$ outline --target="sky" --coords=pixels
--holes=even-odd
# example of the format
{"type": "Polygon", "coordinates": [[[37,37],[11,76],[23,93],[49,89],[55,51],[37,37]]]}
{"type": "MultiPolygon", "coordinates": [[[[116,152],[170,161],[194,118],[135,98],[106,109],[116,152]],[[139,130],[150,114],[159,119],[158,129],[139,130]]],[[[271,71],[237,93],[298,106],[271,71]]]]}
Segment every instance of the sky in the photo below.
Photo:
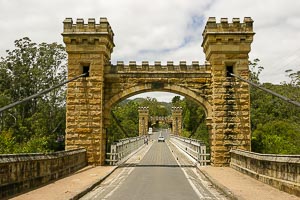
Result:
{"type": "MultiPolygon", "coordinates": [[[[112,56],[112,63],[119,61],[138,61],[136,62],[147,61],[151,63],[162,60],[162,64],[171,61],[178,62],[182,60],[188,63],[194,61],[205,62],[205,56],[201,47],[202,39],[202,33],[208,17],[216,17],[217,21],[224,17],[230,20],[237,17],[243,21],[243,17],[251,17],[254,21],[254,39],[249,56],[249,60],[260,59],[259,64],[265,68],[260,77],[261,82],[270,82],[276,84],[289,80],[284,70],[291,69],[295,71],[300,71],[300,0],[172,0],[64,0],[0,0],[0,57],[6,56],[6,49],[14,50],[14,41],[26,37],[37,43],[45,42],[50,43],[55,42],[63,44],[61,33],[63,29],[63,20],[70,16],[75,22],[77,18],[84,18],[85,22],[90,18],[95,18],[98,23],[101,16],[107,18],[115,34],[114,38],[115,46],[112,56]]],[[[156,97],[160,101],[170,101],[175,94],[163,93],[142,94],[142,96],[156,97]]]]}

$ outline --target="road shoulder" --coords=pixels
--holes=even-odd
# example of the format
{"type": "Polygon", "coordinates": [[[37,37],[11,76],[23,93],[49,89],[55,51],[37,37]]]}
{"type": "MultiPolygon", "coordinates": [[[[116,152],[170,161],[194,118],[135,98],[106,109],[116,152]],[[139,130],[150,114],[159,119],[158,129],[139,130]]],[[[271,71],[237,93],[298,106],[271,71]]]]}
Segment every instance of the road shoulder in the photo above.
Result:
{"type": "Polygon", "coordinates": [[[276,200],[280,199],[291,200],[299,200],[299,198],[295,196],[279,190],[261,182],[252,178],[233,169],[229,167],[222,167],[202,166],[198,166],[198,169],[214,184],[221,189],[227,193],[232,194],[230,195],[232,199],[250,200],[254,199],[261,200],[276,200]]]}

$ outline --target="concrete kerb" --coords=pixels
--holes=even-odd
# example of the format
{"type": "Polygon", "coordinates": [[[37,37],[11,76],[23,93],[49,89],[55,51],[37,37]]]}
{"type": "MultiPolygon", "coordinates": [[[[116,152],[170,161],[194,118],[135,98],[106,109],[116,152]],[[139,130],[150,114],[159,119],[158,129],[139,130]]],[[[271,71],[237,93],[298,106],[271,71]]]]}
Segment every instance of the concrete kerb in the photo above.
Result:
{"type": "Polygon", "coordinates": [[[208,179],[213,186],[214,184],[214,187],[221,191],[228,197],[233,200],[244,200],[240,197],[235,196],[235,194],[229,189],[223,185],[221,184],[207,173],[206,172],[201,170],[202,165],[201,167],[198,163],[196,166],[198,171],[208,179]]]}
{"type": "Polygon", "coordinates": [[[77,200],[79,199],[99,185],[109,176],[121,165],[125,163],[128,159],[141,150],[145,145],[140,146],[138,149],[134,151],[130,154],[118,162],[117,161],[117,165],[103,177],[80,192],[73,197],[72,196],[71,200],[77,200]]]}
{"type": "Polygon", "coordinates": [[[102,177],[98,180],[86,188],[82,191],[75,195],[75,196],[69,199],[73,200],[77,200],[84,196],[86,194],[91,191],[97,186],[100,184],[109,176],[119,167],[117,166],[115,166],[112,170],[107,173],[104,177],[102,177]]]}

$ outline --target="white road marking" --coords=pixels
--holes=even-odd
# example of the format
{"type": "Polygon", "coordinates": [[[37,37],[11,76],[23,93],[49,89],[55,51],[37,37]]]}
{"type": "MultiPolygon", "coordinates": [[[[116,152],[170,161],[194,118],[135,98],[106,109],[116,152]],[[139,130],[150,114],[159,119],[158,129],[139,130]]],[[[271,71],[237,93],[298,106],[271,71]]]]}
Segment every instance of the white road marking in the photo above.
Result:
{"type": "MultiPolygon", "coordinates": [[[[131,168],[126,175],[122,177],[121,181],[116,185],[114,189],[107,194],[103,199],[106,199],[110,197],[120,186],[125,180],[127,176],[128,178],[128,176],[134,169],[135,168],[131,168]]],[[[123,172],[126,170],[123,170],[122,173],[123,175],[123,172]]]]}
{"type": "MultiPolygon", "coordinates": [[[[200,179],[202,183],[207,189],[212,185],[208,181],[204,180],[203,179],[197,171],[196,167],[194,170],[193,168],[193,173],[195,174],[199,181],[200,179]]],[[[170,140],[169,140],[177,150],[178,150],[183,154],[191,161],[195,164],[198,162],[191,156],[184,151],[175,144],[170,140]]],[[[210,194],[214,196],[213,197],[207,196],[205,194],[204,198],[207,199],[221,199],[219,198],[221,197],[217,197],[217,194],[214,192],[210,190],[210,194]]],[[[192,187],[194,186],[195,187],[197,191],[199,191],[195,185],[193,182],[192,187]]],[[[197,180],[194,177],[191,179],[197,180]]],[[[222,199],[227,199],[222,197],[221,198],[222,199]]],[[[176,156],[172,153],[174,157],[176,156]]],[[[199,192],[202,196],[203,198],[203,195],[199,192]]],[[[216,192],[219,192],[217,189],[216,192]]],[[[169,146],[169,145],[167,146],[171,149],[169,146]]],[[[182,170],[185,172],[183,168],[182,170]]],[[[189,181],[191,180],[189,179],[188,179],[189,181]]],[[[178,161],[177,162],[178,164],[178,161]]]]}
{"type": "MultiPolygon", "coordinates": [[[[199,198],[199,199],[203,198],[203,196],[191,180],[191,177],[189,177],[185,170],[183,169],[185,168],[181,168],[181,169],[183,172],[188,181],[192,188],[199,198]]],[[[179,166],[181,166],[181,165],[177,159],[176,158],[174,154],[169,146],[169,144],[167,144],[167,145],[173,156],[179,166]]]]}
{"type": "MultiPolygon", "coordinates": [[[[124,167],[124,168],[120,174],[108,185],[108,187],[112,185],[112,183],[113,183],[121,179],[119,183],[115,186],[115,188],[111,191],[103,198],[104,200],[108,198],[113,195],[113,194],[122,184],[126,179],[132,172],[135,168],[136,167],[130,167],[132,168],[126,167],[124,167]],[[119,177],[122,175],[122,177],[120,178],[119,177]],[[128,171],[127,173],[125,172],[128,171]],[[128,170],[129,168],[129,172],[128,170]]],[[[127,164],[127,162],[136,164],[140,162],[140,161],[150,149],[153,143],[152,143],[148,145],[146,149],[138,154],[135,155],[126,162],[127,164]],[[133,161],[133,162],[131,161],[132,159],[133,161]],[[132,162],[129,162],[130,161],[132,162]]]]}

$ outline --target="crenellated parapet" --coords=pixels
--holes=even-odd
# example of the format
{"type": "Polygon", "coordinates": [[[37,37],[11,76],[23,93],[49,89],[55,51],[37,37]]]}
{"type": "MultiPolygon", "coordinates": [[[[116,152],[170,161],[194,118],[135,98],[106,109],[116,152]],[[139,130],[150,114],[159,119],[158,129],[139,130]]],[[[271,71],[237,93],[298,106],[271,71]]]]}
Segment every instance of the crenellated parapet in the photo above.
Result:
{"type": "MultiPolygon", "coordinates": [[[[63,40],[67,47],[67,51],[79,50],[76,48],[69,48],[69,46],[88,45],[92,45],[99,46],[105,44],[111,54],[114,45],[113,38],[114,34],[112,29],[107,19],[108,18],[100,18],[100,22],[98,24],[94,18],[89,18],[86,24],[83,19],[79,18],[74,22],[72,18],[66,18],[63,22],[64,26],[62,36],[63,34],[63,40]]],[[[94,50],[98,51],[101,49],[94,48],[94,50]]],[[[102,49],[101,51],[106,51],[102,49]]]]}
{"type": "Polygon", "coordinates": [[[209,73],[210,69],[210,64],[211,63],[207,62],[203,65],[199,65],[199,61],[194,61],[193,60],[191,64],[189,64],[188,65],[186,61],[180,61],[177,65],[176,63],[175,65],[173,61],[167,61],[167,63],[163,64],[159,61],[155,61],[152,65],[151,63],[150,65],[148,61],[143,61],[139,64],[138,65],[136,61],[130,61],[126,64],[122,61],[117,61],[116,65],[111,65],[111,69],[110,72],[152,72],[156,73],[163,72],[173,73],[184,72],[196,72],[209,73]]]}
{"type": "Polygon", "coordinates": [[[203,34],[206,34],[211,32],[215,33],[216,32],[220,33],[225,32],[253,32],[253,22],[252,18],[248,17],[245,17],[243,21],[243,23],[241,23],[239,18],[233,18],[231,24],[229,21],[228,23],[228,18],[221,18],[219,23],[218,24],[215,17],[209,17],[209,18],[206,24],[203,34]]]}
{"type": "Polygon", "coordinates": [[[138,111],[140,114],[144,114],[148,115],[149,113],[149,107],[139,107],[138,111]]]}
{"type": "Polygon", "coordinates": [[[203,41],[202,46],[206,55],[206,59],[209,60],[212,53],[216,52],[217,53],[221,51],[231,53],[244,53],[248,54],[250,51],[250,44],[252,43],[254,34],[253,29],[253,20],[249,17],[244,18],[242,23],[239,18],[233,18],[231,23],[229,23],[227,18],[221,18],[218,24],[215,17],[210,17],[207,22],[204,30],[202,34],[203,36],[203,41]]]}
{"type": "Polygon", "coordinates": [[[89,18],[87,23],[84,23],[84,19],[80,18],[79,17],[76,21],[76,23],[74,23],[72,18],[66,18],[63,23],[64,25],[64,32],[63,34],[71,33],[84,34],[96,34],[94,33],[103,34],[107,34],[113,41],[113,38],[114,34],[110,25],[107,19],[108,18],[100,18],[100,23],[96,23],[96,20],[93,18],[89,18]]]}
{"type": "Polygon", "coordinates": [[[171,116],[152,116],[151,115],[150,120],[167,120],[171,119],[171,116]]]}
{"type": "Polygon", "coordinates": [[[172,107],[172,113],[174,113],[181,114],[182,112],[182,107],[172,107]]]}

